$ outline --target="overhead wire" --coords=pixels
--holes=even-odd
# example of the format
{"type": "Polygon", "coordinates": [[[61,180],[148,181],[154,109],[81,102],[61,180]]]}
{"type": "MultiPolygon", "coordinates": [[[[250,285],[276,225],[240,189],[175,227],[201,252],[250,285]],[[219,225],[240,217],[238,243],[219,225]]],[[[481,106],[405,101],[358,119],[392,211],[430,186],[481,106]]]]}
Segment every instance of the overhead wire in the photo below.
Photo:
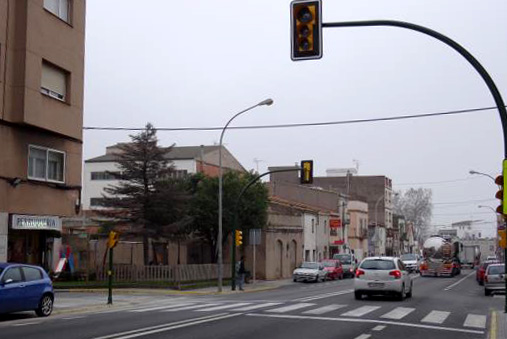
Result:
{"type": "MultiPolygon", "coordinates": [[[[233,129],[263,129],[284,128],[305,127],[318,126],[339,125],[388,121],[412,119],[433,117],[440,116],[464,114],[473,113],[481,111],[496,109],[498,107],[487,107],[467,109],[428,113],[399,116],[384,117],[380,118],[360,119],[337,121],[324,122],[306,123],[278,124],[268,125],[233,126],[227,128],[230,130],[233,129]]],[[[223,130],[223,126],[215,127],[160,127],[154,128],[158,131],[208,131],[223,130]]],[[[88,126],[84,126],[82,130],[97,130],[120,131],[138,131],[145,130],[145,127],[140,128],[136,127],[110,127],[88,126]]]]}

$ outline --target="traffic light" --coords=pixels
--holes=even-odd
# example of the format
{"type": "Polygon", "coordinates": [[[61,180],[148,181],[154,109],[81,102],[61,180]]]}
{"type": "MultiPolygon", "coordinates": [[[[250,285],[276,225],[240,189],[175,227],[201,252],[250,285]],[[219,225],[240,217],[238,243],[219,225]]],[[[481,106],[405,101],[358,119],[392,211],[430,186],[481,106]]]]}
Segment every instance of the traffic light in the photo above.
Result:
{"type": "Polygon", "coordinates": [[[303,160],[305,161],[301,161],[301,165],[300,182],[302,184],[309,184],[313,183],[313,161],[311,160],[303,160]]]}
{"type": "Polygon", "coordinates": [[[108,238],[108,240],[107,244],[108,248],[113,248],[117,245],[119,238],[119,233],[114,231],[110,231],[108,238]]]}
{"type": "Polygon", "coordinates": [[[506,249],[507,247],[507,230],[504,228],[498,230],[498,246],[501,248],[506,249]]]}
{"type": "Polygon", "coordinates": [[[322,9],[321,0],[313,1],[308,1],[296,0],[291,2],[291,57],[293,61],[313,59],[320,59],[322,56],[322,9]]]}
{"type": "Polygon", "coordinates": [[[504,203],[504,176],[500,175],[495,178],[495,182],[499,187],[499,189],[495,196],[496,198],[500,200],[500,205],[497,207],[496,212],[500,214],[504,215],[504,211],[506,207],[504,203]]]}
{"type": "Polygon", "coordinates": [[[235,244],[237,247],[242,245],[243,243],[243,236],[242,234],[243,232],[239,230],[235,230],[235,244]]]}

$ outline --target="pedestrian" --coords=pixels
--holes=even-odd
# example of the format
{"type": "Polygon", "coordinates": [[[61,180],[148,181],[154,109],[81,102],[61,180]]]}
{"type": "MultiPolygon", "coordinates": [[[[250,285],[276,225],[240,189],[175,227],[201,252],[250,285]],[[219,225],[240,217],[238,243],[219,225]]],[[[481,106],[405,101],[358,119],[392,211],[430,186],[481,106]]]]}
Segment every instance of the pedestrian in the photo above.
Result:
{"type": "Polygon", "coordinates": [[[237,277],[238,281],[239,290],[244,291],[243,287],[245,279],[245,272],[246,274],[245,265],[245,256],[241,256],[241,258],[239,262],[238,263],[237,277]]]}

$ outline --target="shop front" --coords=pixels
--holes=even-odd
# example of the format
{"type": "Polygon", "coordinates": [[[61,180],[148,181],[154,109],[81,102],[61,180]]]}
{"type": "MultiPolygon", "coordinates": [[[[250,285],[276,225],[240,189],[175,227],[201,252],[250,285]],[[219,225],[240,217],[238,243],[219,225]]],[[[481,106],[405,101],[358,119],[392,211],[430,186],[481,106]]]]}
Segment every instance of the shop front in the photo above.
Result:
{"type": "Polygon", "coordinates": [[[58,255],[59,246],[55,246],[60,243],[62,228],[61,218],[56,216],[41,216],[10,214],[8,237],[7,256],[8,262],[31,264],[41,266],[49,272],[55,267],[55,261],[58,255]]]}

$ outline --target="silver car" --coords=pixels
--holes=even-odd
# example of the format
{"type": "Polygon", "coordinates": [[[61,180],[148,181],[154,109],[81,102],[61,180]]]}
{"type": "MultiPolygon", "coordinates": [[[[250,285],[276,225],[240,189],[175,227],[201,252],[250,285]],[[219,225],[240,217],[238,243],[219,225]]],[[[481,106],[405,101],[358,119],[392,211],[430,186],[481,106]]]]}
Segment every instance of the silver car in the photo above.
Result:
{"type": "Polygon", "coordinates": [[[401,260],[394,257],[369,257],[362,260],[356,271],[356,275],[354,281],[354,288],[355,298],[359,300],[364,295],[395,295],[399,300],[403,300],[405,297],[409,298],[412,296],[413,284],[409,274],[401,260]]]}
{"type": "Polygon", "coordinates": [[[501,291],[505,292],[505,264],[491,264],[487,267],[484,278],[485,295],[488,296],[493,292],[497,291],[501,291]]]}
{"type": "Polygon", "coordinates": [[[301,266],[293,271],[293,282],[302,281],[313,281],[318,282],[319,280],[324,281],[327,279],[327,271],[324,270],[324,266],[322,263],[314,262],[303,262],[301,266]]]}
{"type": "Polygon", "coordinates": [[[418,257],[416,254],[408,253],[406,254],[401,255],[400,259],[401,259],[406,269],[410,272],[415,272],[419,273],[419,262],[418,257]]]}

